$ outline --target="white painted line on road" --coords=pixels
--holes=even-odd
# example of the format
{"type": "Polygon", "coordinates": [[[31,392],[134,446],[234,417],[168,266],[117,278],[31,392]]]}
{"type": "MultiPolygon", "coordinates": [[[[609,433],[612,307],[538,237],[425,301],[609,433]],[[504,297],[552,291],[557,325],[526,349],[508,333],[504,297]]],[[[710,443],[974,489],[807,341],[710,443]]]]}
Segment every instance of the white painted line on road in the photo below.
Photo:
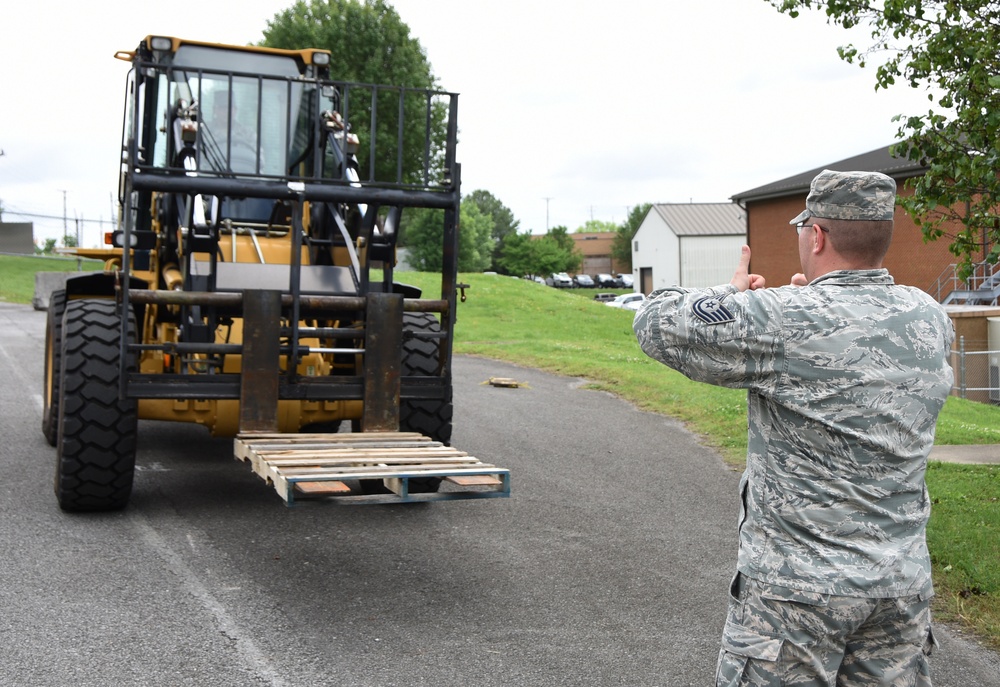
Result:
{"type": "Polygon", "coordinates": [[[31,386],[27,377],[22,373],[18,364],[15,360],[2,344],[0,342],[0,353],[9,363],[12,374],[25,386],[31,386]]]}
{"type": "Polygon", "coordinates": [[[193,596],[214,619],[221,633],[226,637],[234,641],[239,655],[256,674],[269,682],[272,687],[284,687],[287,683],[246,631],[242,630],[229,614],[221,603],[215,598],[198,577],[184,562],[182,558],[164,541],[143,515],[133,512],[131,520],[143,541],[158,554],[181,582],[182,586],[193,596]]]}
{"type": "MultiPolygon", "coordinates": [[[[9,365],[11,373],[17,380],[21,388],[28,388],[33,386],[33,382],[24,375],[19,365],[3,345],[4,344],[0,343],[0,353],[9,365]]],[[[32,398],[36,406],[40,412],[44,410],[43,401],[41,394],[34,394],[32,398]]]]}

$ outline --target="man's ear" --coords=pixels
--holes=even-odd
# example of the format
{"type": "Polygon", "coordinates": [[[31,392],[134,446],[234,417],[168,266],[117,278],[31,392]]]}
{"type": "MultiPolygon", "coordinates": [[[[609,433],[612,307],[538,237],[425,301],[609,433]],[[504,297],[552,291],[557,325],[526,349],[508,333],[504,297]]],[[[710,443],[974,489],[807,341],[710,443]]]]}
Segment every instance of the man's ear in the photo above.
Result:
{"type": "Polygon", "coordinates": [[[815,223],[812,228],[813,234],[813,241],[812,254],[820,254],[826,247],[826,243],[828,242],[828,238],[826,234],[822,229],[817,229],[815,223]]]}

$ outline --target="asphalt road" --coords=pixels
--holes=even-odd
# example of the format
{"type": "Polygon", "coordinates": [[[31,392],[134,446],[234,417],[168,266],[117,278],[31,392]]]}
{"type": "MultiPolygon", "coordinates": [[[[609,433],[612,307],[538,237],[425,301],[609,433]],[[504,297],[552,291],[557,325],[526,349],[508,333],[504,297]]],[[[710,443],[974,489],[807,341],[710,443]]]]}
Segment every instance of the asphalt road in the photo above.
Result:
{"type": "MultiPolygon", "coordinates": [[[[82,516],[61,513],[52,494],[54,453],[40,433],[42,359],[45,313],[0,303],[0,466],[0,684],[17,686],[330,685],[358,686],[627,685],[701,686],[711,684],[725,609],[725,593],[734,566],[737,474],[678,425],[566,378],[481,359],[457,358],[454,445],[512,470],[512,498],[399,506],[318,506],[287,509],[275,493],[232,456],[231,443],[188,425],[142,423],[134,499],[124,512],[82,516]],[[527,385],[516,390],[483,384],[491,376],[511,377],[527,385]]],[[[1000,657],[943,626],[933,668],[937,687],[1000,687],[1000,657]]]]}

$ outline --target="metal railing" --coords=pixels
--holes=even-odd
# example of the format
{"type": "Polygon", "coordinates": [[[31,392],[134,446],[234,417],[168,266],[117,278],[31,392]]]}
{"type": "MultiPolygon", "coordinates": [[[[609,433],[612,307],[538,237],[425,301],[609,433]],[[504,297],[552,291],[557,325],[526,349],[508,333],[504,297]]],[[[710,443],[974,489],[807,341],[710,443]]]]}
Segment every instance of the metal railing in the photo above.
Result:
{"type": "Polygon", "coordinates": [[[959,303],[982,305],[996,305],[1000,295],[1000,265],[985,262],[973,263],[973,272],[965,281],[959,277],[957,264],[951,264],[940,274],[928,291],[940,304],[959,303]]]}

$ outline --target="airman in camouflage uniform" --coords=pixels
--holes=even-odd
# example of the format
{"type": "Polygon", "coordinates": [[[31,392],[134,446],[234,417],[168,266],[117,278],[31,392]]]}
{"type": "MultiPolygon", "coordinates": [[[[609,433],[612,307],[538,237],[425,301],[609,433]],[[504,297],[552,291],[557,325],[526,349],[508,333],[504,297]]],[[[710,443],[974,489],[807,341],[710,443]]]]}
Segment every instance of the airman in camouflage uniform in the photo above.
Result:
{"type": "Polygon", "coordinates": [[[929,604],[933,591],[924,531],[931,507],[923,477],[937,417],[954,380],[948,359],[954,331],[943,308],[919,289],[897,285],[881,264],[891,236],[896,182],[881,173],[824,171],[813,180],[804,211],[796,219],[802,272],[786,287],[765,289],[763,277],[748,272],[751,251],[746,246],[730,285],[694,290],[671,288],[652,293],[637,313],[633,328],[645,353],[695,380],[748,390],[748,456],[741,486],[738,562],[718,666],[717,686],[808,685],[930,687],[926,658],[932,644],[929,604]]]}

